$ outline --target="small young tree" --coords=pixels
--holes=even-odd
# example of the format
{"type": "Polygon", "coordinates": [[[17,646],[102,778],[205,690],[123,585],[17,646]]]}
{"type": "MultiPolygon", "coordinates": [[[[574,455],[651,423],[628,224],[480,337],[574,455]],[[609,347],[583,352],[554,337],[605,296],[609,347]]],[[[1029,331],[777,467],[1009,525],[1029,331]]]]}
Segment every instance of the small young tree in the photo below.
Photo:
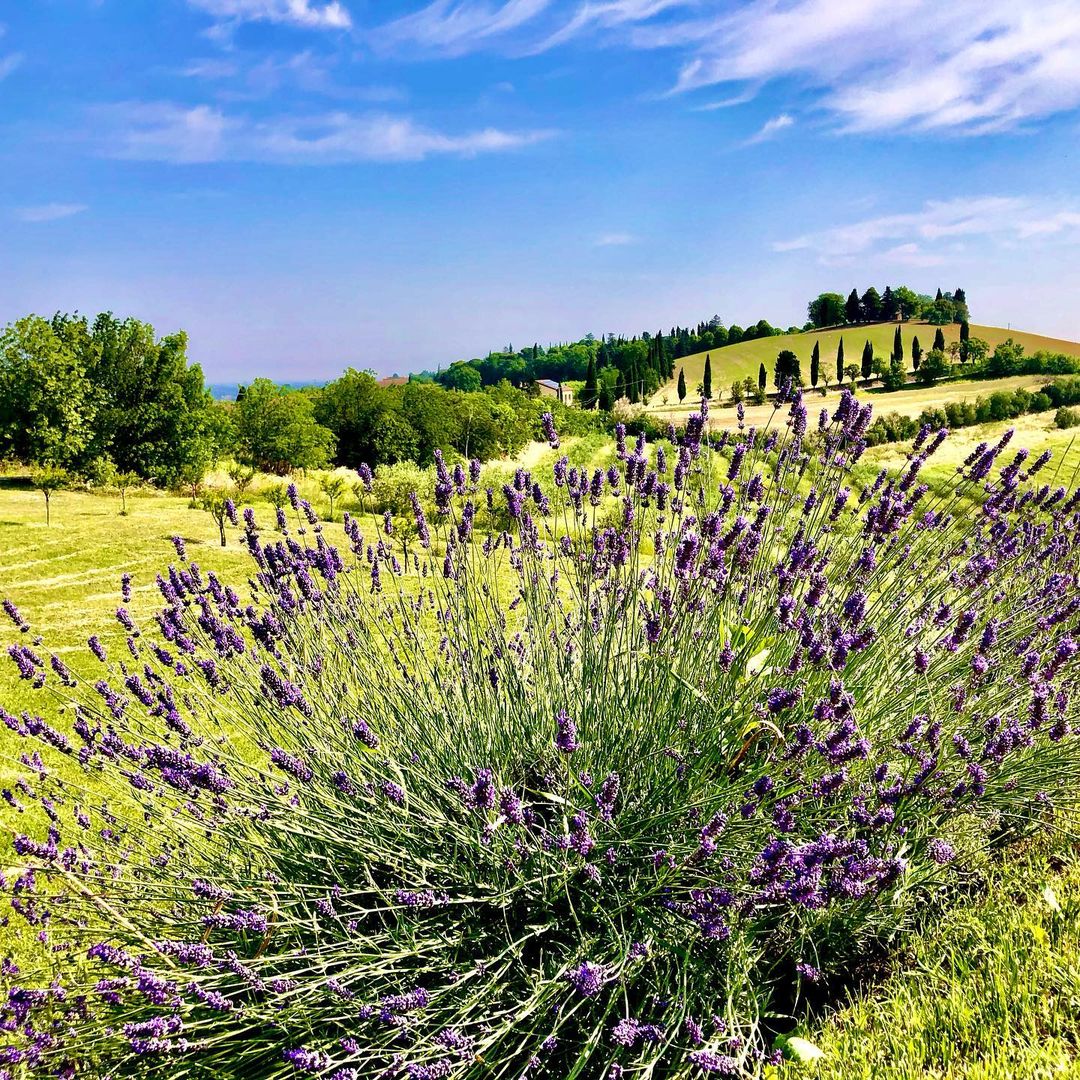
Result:
{"type": "Polygon", "coordinates": [[[894,354],[891,358],[888,366],[882,376],[882,384],[884,389],[888,391],[894,391],[902,389],[906,381],[906,373],[903,356],[898,356],[894,354]]]}
{"type": "Polygon", "coordinates": [[[712,396],[712,384],[711,361],[711,356],[707,353],[704,367],[703,386],[703,392],[704,396],[707,400],[711,400],[712,396]]]}
{"type": "Polygon", "coordinates": [[[687,392],[684,369],[680,367],[679,371],[677,387],[677,394],[680,404],[683,402],[686,396],[687,392]]]}
{"type": "Polygon", "coordinates": [[[242,497],[256,476],[256,469],[239,463],[235,463],[227,469],[227,473],[235,488],[238,497],[242,497]]]}
{"type": "Polygon", "coordinates": [[[733,404],[738,404],[744,401],[745,396],[743,383],[739,380],[735,380],[731,385],[730,392],[731,400],[733,404]]]}
{"type": "Polygon", "coordinates": [[[57,491],[65,489],[70,485],[71,477],[66,470],[54,465],[48,464],[31,470],[31,481],[36,489],[42,493],[45,499],[46,517],[47,526],[51,524],[51,497],[57,491]]]}
{"type": "Polygon", "coordinates": [[[210,488],[203,494],[200,503],[202,509],[209,513],[218,527],[220,542],[221,547],[226,547],[226,535],[225,526],[229,516],[229,510],[232,500],[229,492],[219,488],[210,488]]]}
{"type": "Polygon", "coordinates": [[[847,377],[853,389],[860,374],[860,367],[853,363],[846,365],[843,369],[843,375],[847,377]]]}
{"type": "Polygon", "coordinates": [[[320,487],[329,502],[329,511],[328,520],[333,520],[335,502],[343,496],[347,489],[344,478],[333,474],[320,480],[320,487]]]}

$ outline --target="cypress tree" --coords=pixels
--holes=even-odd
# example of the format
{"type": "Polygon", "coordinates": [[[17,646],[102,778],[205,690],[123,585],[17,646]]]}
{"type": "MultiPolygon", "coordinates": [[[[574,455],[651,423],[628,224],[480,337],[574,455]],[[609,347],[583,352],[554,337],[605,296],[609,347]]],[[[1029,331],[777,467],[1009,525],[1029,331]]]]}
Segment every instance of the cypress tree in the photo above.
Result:
{"type": "Polygon", "coordinates": [[[811,356],[810,377],[811,384],[814,388],[818,385],[819,379],[820,351],[819,342],[815,341],[811,356]]]}
{"type": "Polygon", "coordinates": [[[935,302],[939,302],[943,299],[943,295],[942,291],[939,286],[936,293],[935,302]]]}
{"type": "Polygon", "coordinates": [[[946,347],[945,342],[944,335],[941,327],[937,327],[933,344],[933,349],[944,352],[946,347]]]}
{"type": "Polygon", "coordinates": [[[869,380],[873,373],[873,363],[874,355],[873,348],[868,338],[864,346],[861,361],[861,372],[863,380],[869,380]]]}
{"type": "Polygon", "coordinates": [[[680,367],[678,377],[677,391],[679,402],[682,403],[686,396],[687,391],[685,377],[683,368],[680,367]]]}
{"type": "Polygon", "coordinates": [[[767,382],[767,369],[763,362],[759,365],[758,382],[759,389],[762,393],[766,390],[767,382]]]}
{"type": "Polygon", "coordinates": [[[704,397],[709,401],[712,396],[712,385],[711,362],[710,354],[707,353],[704,367],[703,388],[704,397]]]}
{"type": "Polygon", "coordinates": [[[959,337],[960,345],[960,363],[966,363],[968,359],[968,343],[970,336],[970,328],[968,322],[965,320],[960,323],[959,337]]]}
{"type": "Polygon", "coordinates": [[[893,357],[896,358],[899,362],[903,362],[904,352],[900,325],[897,325],[894,336],[893,357]]]}
{"type": "Polygon", "coordinates": [[[844,349],[843,338],[841,337],[838,345],[836,363],[837,383],[842,385],[844,378],[844,349]]]}
{"type": "Polygon", "coordinates": [[[596,402],[597,394],[597,387],[595,357],[590,354],[587,370],[584,389],[584,401],[587,407],[591,407],[596,402]]]}
{"type": "Polygon", "coordinates": [[[849,323],[856,323],[860,321],[861,310],[861,302],[857,290],[853,289],[849,295],[845,303],[845,320],[849,323]]]}
{"type": "Polygon", "coordinates": [[[914,336],[912,343],[911,356],[913,368],[916,372],[919,368],[921,363],[922,353],[921,345],[917,336],[914,336]]]}

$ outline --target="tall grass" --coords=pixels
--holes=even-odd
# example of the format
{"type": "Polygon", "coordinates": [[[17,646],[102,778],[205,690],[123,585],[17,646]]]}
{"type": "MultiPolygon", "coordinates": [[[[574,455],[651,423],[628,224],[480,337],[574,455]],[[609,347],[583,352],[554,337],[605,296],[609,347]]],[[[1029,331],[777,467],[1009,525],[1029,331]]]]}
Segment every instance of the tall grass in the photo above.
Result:
{"type": "Polygon", "coordinates": [[[433,504],[346,520],[344,557],[299,495],[269,536],[234,517],[254,560],[251,580],[235,590],[185,558],[158,578],[165,608],[144,628],[121,606],[129,654],[101,657],[102,679],[88,687],[21,637],[11,656],[53,711],[1,718],[27,741],[27,780],[5,796],[23,810],[15,846],[24,864],[6,882],[15,914],[41,930],[42,972],[10,974],[5,1061],[32,1074],[222,1077],[665,1077],[755,1074],[810,987],[842,982],[869,950],[957,891],[994,848],[1047,827],[1077,800],[1080,746],[1075,733],[1078,495],[1039,485],[1047,460],[1005,450],[1010,437],[974,451],[945,491],[930,492],[919,473],[947,434],[922,431],[904,468],[860,489],[853,479],[871,412],[848,394],[810,429],[801,397],[772,431],[742,430],[708,445],[705,410],[655,448],[618,439],[616,466],[591,472],[560,459],[544,483],[522,470],[495,491],[478,464],[437,467],[433,504]],[[79,759],[84,788],[51,770],[54,757],[79,759]]]}

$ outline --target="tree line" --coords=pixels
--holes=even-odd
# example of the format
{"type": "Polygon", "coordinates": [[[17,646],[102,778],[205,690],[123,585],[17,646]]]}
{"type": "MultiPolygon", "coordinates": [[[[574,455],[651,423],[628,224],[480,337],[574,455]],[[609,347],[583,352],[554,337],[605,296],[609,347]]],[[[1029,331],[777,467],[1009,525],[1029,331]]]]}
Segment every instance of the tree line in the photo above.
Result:
{"type": "Polygon", "coordinates": [[[917,293],[908,286],[886,286],[881,293],[872,285],[862,293],[853,288],[846,298],[838,292],[824,292],[809,302],[807,308],[810,328],[817,329],[834,326],[863,324],[884,321],[920,319],[935,325],[968,322],[970,318],[964,289],[957,288],[951,292],[943,292],[939,287],[935,296],[917,293]]]}
{"type": "Polygon", "coordinates": [[[159,337],[149,323],[104,313],[91,320],[82,315],[28,316],[0,330],[0,457],[54,473],[58,486],[66,472],[127,488],[144,481],[167,487],[195,486],[218,461],[228,458],[253,469],[283,474],[293,470],[410,461],[428,464],[436,448],[482,459],[511,454],[542,434],[541,415],[553,411],[567,435],[603,429],[609,417],[566,408],[503,380],[469,394],[427,380],[383,387],[372,373],[350,369],[324,387],[289,388],[260,377],[241,389],[235,401],[215,401],[205,385],[201,368],[187,357],[187,338],[183,331],[159,337]]]}

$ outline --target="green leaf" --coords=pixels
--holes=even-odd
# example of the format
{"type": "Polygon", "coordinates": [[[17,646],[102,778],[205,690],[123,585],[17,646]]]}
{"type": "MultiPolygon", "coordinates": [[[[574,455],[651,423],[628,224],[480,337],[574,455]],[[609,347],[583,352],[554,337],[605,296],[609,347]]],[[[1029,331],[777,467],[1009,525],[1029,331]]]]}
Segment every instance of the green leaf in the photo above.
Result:
{"type": "Polygon", "coordinates": [[[788,1059],[804,1064],[812,1063],[825,1057],[824,1051],[808,1040],[798,1036],[778,1036],[774,1046],[781,1051],[788,1059]]]}

